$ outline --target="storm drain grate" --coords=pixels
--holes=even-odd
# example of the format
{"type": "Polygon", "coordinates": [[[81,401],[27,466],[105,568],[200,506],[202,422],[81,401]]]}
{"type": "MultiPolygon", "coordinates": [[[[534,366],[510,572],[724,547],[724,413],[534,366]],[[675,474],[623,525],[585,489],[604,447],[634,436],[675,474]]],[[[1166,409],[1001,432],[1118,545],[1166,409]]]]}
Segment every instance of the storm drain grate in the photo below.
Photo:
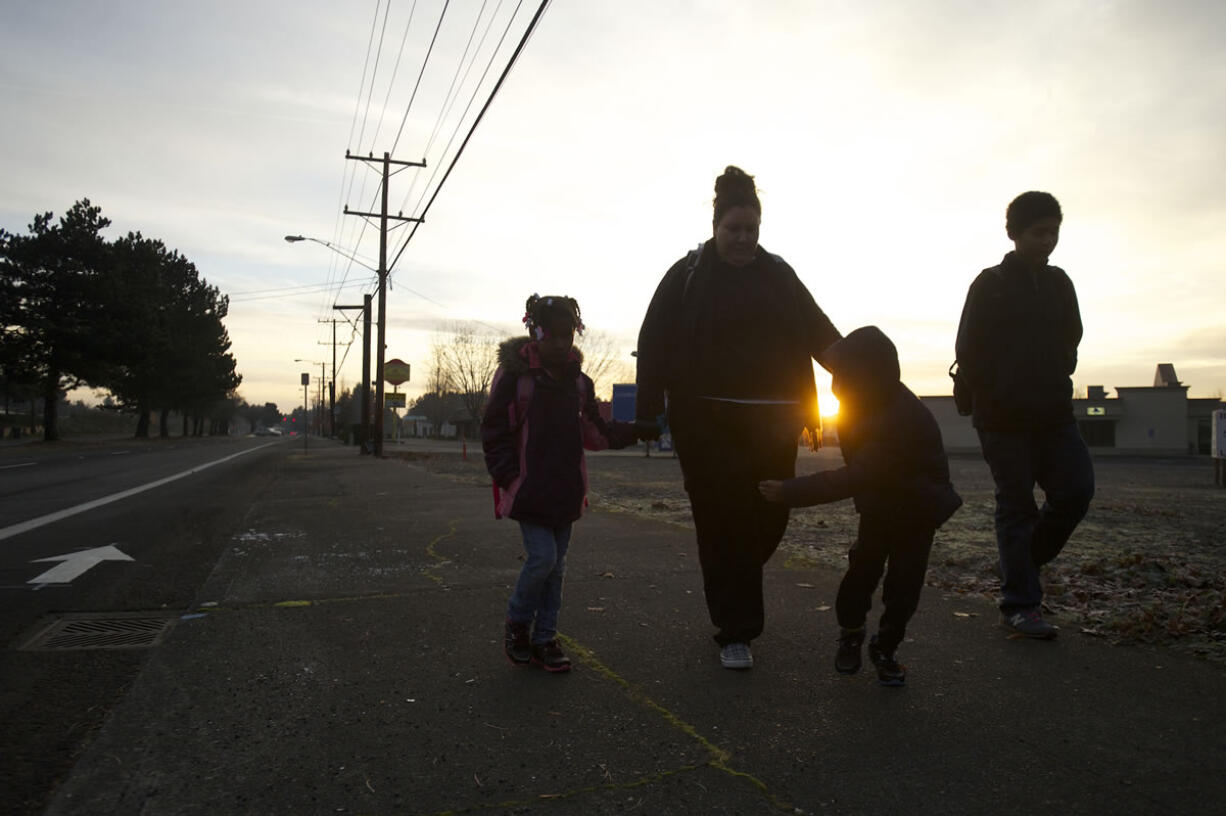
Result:
{"type": "Polygon", "coordinates": [[[38,633],[23,649],[27,651],[149,648],[160,644],[166,634],[173,625],[175,619],[162,615],[122,615],[62,615],[38,633]]]}

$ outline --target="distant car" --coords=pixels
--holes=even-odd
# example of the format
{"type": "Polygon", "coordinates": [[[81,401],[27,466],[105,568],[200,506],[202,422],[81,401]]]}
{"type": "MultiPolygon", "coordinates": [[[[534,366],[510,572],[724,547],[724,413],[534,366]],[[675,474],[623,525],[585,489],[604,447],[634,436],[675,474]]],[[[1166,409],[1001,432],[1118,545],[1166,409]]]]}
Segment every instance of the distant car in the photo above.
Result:
{"type": "Polygon", "coordinates": [[[280,429],[276,428],[271,428],[260,426],[254,432],[254,436],[280,436],[282,433],[280,429]]]}

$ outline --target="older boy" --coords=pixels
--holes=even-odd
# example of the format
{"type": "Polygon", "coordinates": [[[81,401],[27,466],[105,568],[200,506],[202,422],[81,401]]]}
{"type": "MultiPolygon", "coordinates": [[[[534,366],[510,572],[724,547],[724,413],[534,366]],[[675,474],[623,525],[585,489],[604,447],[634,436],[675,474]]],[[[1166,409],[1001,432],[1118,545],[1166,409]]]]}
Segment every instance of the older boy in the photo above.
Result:
{"type": "Polygon", "coordinates": [[[1071,376],[1076,367],[1082,327],[1074,285],[1062,269],[1047,264],[1058,241],[1063,216],[1058,201],[1050,193],[1030,191],[1018,196],[1006,209],[1006,233],[1016,246],[999,265],[980,272],[968,291],[956,339],[957,360],[973,389],[973,422],[996,485],[995,525],[1002,582],[1001,622],[1013,635],[1039,639],[1055,639],[1058,630],[1041,616],[1042,591],[1038,569],[1058,555],[1085,514],[1094,491],[1093,465],[1073,418],[1071,376]],[[1032,491],[1036,483],[1045,491],[1043,508],[1037,508],[1032,491]]]}
{"type": "Polygon", "coordinates": [[[759,487],[764,498],[791,506],[806,506],[853,498],[860,517],[857,539],[848,553],[849,565],[838,591],[835,610],[841,630],[835,664],[839,673],[853,674],[860,669],[866,619],[876,587],[885,571],[882,601],[884,608],[877,634],[870,640],[869,653],[882,685],[900,686],[905,684],[905,669],[894,657],[918,604],[934,534],[963,502],[952,487],[939,427],[930,412],[901,381],[896,347],[876,326],[858,328],[828,349],[825,356],[833,376],[832,387],[839,402],[838,437],[846,467],[782,481],[762,481],[759,487]]]}

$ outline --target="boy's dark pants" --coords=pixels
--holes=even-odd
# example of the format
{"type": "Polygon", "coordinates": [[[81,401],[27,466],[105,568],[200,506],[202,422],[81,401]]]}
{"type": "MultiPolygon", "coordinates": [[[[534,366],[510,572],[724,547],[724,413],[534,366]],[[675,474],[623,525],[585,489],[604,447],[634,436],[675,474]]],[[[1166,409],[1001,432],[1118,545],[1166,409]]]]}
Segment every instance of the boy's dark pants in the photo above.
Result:
{"type": "Polygon", "coordinates": [[[848,553],[849,567],[840,585],[836,602],[836,614],[841,628],[854,629],[864,626],[874,593],[884,570],[885,576],[882,597],[884,609],[878,629],[878,643],[885,654],[892,654],[903,639],[908,621],[917,609],[935,531],[930,527],[896,519],[861,516],[857,539],[848,553]]]}
{"type": "Polygon", "coordinates": [[[731,643],[750,643],[764,628],[763,567],[775,551],[786,529],[790,510],[785,506],[768,502],[758,493],[758,482],[765,479],[785,479],[794,476],[800,422],[792,422],[778,409],[719,403],[669,408],[673,434],[693,514],[706,600],[711,620],[718,630],[714,637],[721,646],[731,643]]]}
{"type": "Polygon", "coordinates": [[[982,451],[995,480],[995,527],[1002,574],[1001,612],[1007,614],[1027,609],[1039,609],[1043,595],[1038,569],[1059,554],[1086,513],[1094,493],[1095,483],[1093,465],[1089,452],[1075,424],[1070,422],[1055,428],[1015,432],[979,430],[982,451]],[[1036,505],[1033,492],[1036,482],[1046,495],[1041,508],[1036,505]]]}

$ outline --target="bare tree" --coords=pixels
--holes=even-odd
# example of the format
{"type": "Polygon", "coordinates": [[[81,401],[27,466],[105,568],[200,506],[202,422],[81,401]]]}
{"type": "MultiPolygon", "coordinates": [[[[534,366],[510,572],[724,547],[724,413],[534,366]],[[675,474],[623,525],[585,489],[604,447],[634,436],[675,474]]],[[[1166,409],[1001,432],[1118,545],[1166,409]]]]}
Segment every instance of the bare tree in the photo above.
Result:
{"type": "Polygon", "coordinates": [[[580,338],[576,338],[576,345],[580,347],[583,354],[583,371],[593,380],[597,399],[611,400],[612,384],[634,382],[634,370],[614,336],[608,333],[599,331],[588,331],[580,338]]]}
{"type": "Polygon", "coordinates": [[[473,323],[452,323],[432,346],[432,365],[439,373],[432,372],[432,381],[436,376],[447,385],[448,389],[458,393],[466,409],[474,421],[480,422],[488,394],[488,390],[496,368],[499,338],[473,323]]]}
{"type": "Polygon", "coordinates": [[[448,336],[436,333],[432,338],[430,347],[426,388],[426,394],[435,398],[419,400],[419,404],[426,408],[425,414],[433,429],[433,434],[437,436],[447,419],[445,395],[452,389],[452,380],[448,366],[446,349],[449,341],[448,336]]]}

